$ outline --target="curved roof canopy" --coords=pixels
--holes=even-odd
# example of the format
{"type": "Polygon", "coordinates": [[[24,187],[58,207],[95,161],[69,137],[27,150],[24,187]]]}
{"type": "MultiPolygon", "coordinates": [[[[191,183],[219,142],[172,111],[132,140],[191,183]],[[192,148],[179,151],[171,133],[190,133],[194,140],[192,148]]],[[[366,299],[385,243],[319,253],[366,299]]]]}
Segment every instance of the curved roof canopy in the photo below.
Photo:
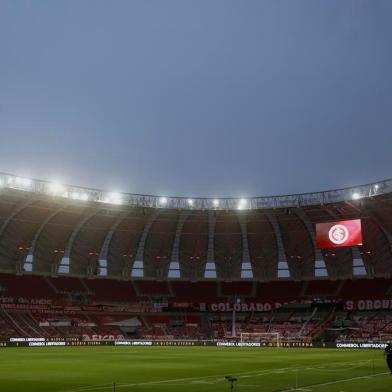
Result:
{"type": "Polygon", "coordinates": [[[114,193],[104,190],[71,185],[64,185],[42,180],[25,178],[6,173],[0,173],[0,187],[21,190],[63,198],[102,203],[127,205],[132,206],[158,208],[199,210],[197,209],[210,210],[244,210],[297,207],[341,202],[376,196],[392,192],[392,178],[368,184],[332,190],[287,195],[267,196],[262,196],[246,198],[197,198],[127,193],[114,193]]]}

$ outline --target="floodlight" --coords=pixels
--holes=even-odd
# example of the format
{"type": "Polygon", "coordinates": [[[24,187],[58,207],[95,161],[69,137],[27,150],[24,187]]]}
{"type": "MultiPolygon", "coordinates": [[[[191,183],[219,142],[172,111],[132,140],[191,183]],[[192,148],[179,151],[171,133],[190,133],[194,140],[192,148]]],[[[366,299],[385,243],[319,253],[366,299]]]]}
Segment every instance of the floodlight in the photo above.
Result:
{"type": "Polygon", "coordinates": [[[357,200],[361,198],[361,195],[358,193],[356,192],[352,194],[352,198],[353,200],[357,200]]]}
{"type": "Polygon", "coordinates": [[[122,198],[121,194],[116,192],[112,192],[111,194],[110,192],[108,199],[106,201],[113,204],[121,204],[122,202],[122,198]]]}
{"type": "Polygon", "coordinates": [[[86,193],[84,193],[80,195],[80,199],[84,201],[87,201],[88,199],[88,194],[86,193]]]}
{"type": "Polygon", "coordinates": [[[213,202],[214,207],[218,207],[219,205],[219,200],[218,199],[214,199],[213,202]]]}
{"type": "Polygon", "coordinates": [[[79,193],[75,192],[74,191],[71,195],[72,199],[76,200],[80,198],[80,197],[79,193]]]}
{"type": "Polygon", "coordinates": [[[159,200],[159,201],[161,205],[165,205],[167,202],[167,198],[165,197],[161,197],[159,200]]]}
{"type": "Polygon", "coordinates": [[[32,182],[30,179],[26,178],[22,178],[21,181],[22,186],[28,187],[31,186],[32,182]]]}
{"type": "Polygon", "coordinates": [[[237,207],[240,210],[244,209],[246,207],[247,201],[246,199],[240,199],[238,204],[237,207]]]}
{"type": "Polygon", "coordinates": [[[189,206],[193,206],[194,202],[193,199],[188,199],[188,204],[189,206]]]}
{"type": "Polygon", "coordinates": [[[20,187],[27,187],[31,186],[32,182],[31,180],[27,178],[17,177],[9,177],[8,179],[8,183],[11,187],[14,183],[15,186],[20,187]]]}
{"type": "Polygon", "coordinates": [[[49,192],[55,194],[60,194],[65,192],[64,186],[61,184],[57,182],[54,182],[49,185],[49,192]]]}

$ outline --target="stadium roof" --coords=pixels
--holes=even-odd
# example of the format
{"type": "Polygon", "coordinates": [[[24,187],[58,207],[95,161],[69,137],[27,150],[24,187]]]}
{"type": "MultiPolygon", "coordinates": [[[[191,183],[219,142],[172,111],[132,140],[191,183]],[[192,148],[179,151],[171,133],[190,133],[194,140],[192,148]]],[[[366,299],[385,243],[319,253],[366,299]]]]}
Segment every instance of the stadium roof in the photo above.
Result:
{"type": "Polygon", "coordinates": [[[175,209],[204,210],[244,210],[299,207],[348,201],[377,196],[392,192],[392,179],[383,180],[373,183],[338,189],[306,193],[272,196],[261,196],[246,198],[202,198],[180,197],[161,195],[153,195],[129,193],[116,193],[99,189],[70,185],[65,185],[37,179],[30,179],[6,173],[0,173],[0,187],[27,191],[62,198],[101,203],[118,204],[141,207],[175,209]]]}
{"type": "Polygon", "coordinates": [[[0,174],[0,272],[116,278],[121,279],[177,279],[192,280],[216,279],[225,281],[248,280],[267,281],[279,279],[308,280],[316,278],[344,279],[359,277],[390,277],[392,270],[392,203],[391,180],[346,189],[308,194],[246,199],[221,199],[218,206],[212,204],[214,199],[202,199],[174,198],[158,196],[126,194],[113,194],[103,191],[26,179],[7,174],[0,174]],[[315,238],[315,223],[358,218],[362,219],[363,246],[321,250],[317,248],[315,238]]]}

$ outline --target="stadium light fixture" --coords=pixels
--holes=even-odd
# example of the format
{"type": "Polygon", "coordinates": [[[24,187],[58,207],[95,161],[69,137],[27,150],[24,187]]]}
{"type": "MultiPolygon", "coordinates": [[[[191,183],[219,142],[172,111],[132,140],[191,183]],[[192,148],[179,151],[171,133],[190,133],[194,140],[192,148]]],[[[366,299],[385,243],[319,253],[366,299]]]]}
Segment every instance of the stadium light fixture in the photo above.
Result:
{"type": "Polygon", "coordinates": [[[247,203],[247,200],[242,198],[243,199],[240,199],[238,204],[237,207],[240,211],[241,210],[245,208],[247,203]]]}
{"type": "Polygon", "coordinates": [[[162,197],[159,199],[159,203],[162,205],[166,205],[167,203],[167,199],[166,197],[162,197]]]}
{"type": "Polygon", "coordinates": [[[86,201],[88,200],[88,194],[86,193],[73,192],[71,195],[71,198],[75,200],[79,200],[86,201]]]}
{"type": "Polygon", "coordinates": [[[192,199],[188,199],[188,204],[189,206],[193,206],[194,204],[194,200],[192,199]]]}
{"type": "Polygon", "coordinates": [[[352,198],[353,200],[357,200],[361,198],[361,195],[358,193],[356,192],[352,194],[352,198]]]}
{"type": "Polygon", "coordinates": [[[219,200],[218,199],[214,199],[213,201],[213,205],[214,207],[218,207],[219,205],[219,200]]]}
{"type": "Polygon", "coordinates": [[[114,204],[122,204],[122,198],[121,194],[116,192],[111,192],[106,200],[106,202],[114,204]]]}
{"type": "Polygon", "coordinates": [[[25,187],[30,187],[32,184],[32,180],[28,178],[21,178],[21,185],[25,187]]]}
{"type": "Polygon", "coordinates": [[[17,187],[30,187],[32,184],[32,180],[27,178],[17,177],[8,177],[8,181],[7,182],[10,187],[14,186],[17,187]]]}
{"type": "Polygon", "coordinates": [[[49,185],[49,192],[55,195],[62,194],[64,194],[65,190],[64,186],[61,184],[57,182],[54,182],[49,185]]]}

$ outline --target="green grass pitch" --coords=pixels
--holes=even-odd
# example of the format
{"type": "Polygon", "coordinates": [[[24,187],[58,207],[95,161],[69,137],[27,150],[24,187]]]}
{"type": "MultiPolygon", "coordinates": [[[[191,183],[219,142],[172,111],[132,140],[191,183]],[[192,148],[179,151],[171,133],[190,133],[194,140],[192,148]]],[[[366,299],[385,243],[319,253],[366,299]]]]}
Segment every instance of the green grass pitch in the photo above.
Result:
{"type": "Polygon", "coordinates": [[[392,391],[392,377],[388,372],[381,350],[288,349],[280,348],[176,347],[129,347],[98,346],[92,347],[1,348],[0,353],[0,392],[111,392],[115,381],[117,392],[135,391],[139,392],[201,392],[230,391],[230,385],[224,376],[228,375],[239,378],[235,391],[242,392],[259,391],[268,392],[298,390],[304,391],[359,392],[392,391]]]}

